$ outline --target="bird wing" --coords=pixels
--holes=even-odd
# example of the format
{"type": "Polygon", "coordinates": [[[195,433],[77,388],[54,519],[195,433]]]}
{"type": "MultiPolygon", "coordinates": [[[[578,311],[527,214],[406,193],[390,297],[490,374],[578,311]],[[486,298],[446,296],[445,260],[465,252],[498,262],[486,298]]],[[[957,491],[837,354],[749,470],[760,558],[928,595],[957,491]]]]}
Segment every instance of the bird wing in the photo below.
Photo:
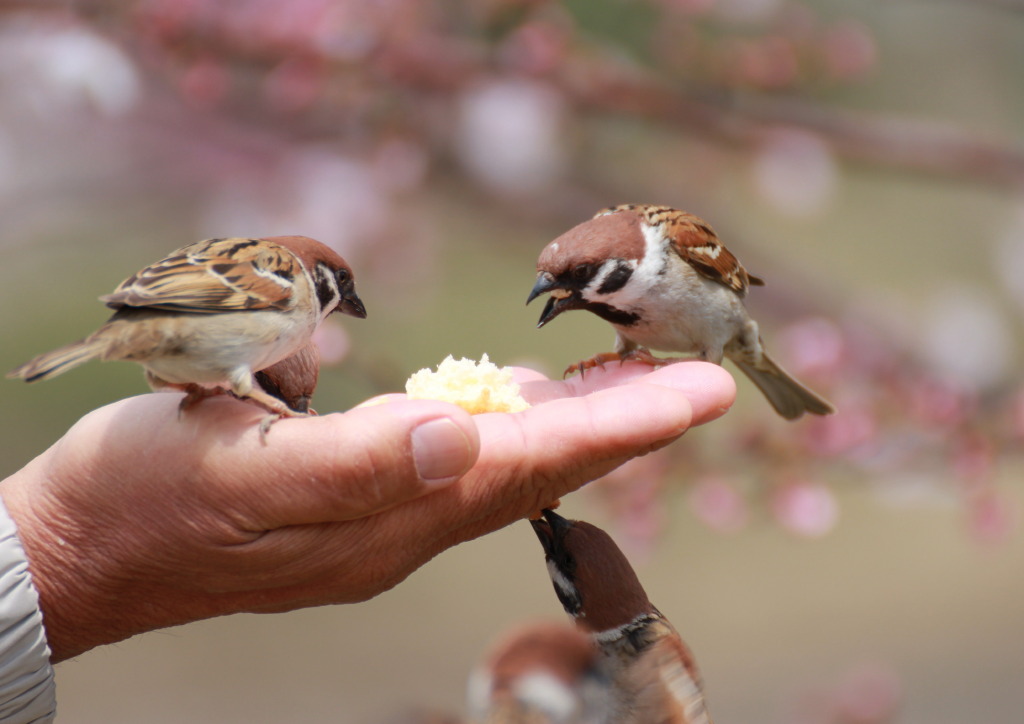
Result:
{"type": "Polygon", "coordinates": [[[741,295],[745,294],[750,285],[763,285],[764,281],[749,274],[738,260],[718,238],[712,228],[695,216],[683,213],[675,215],[664,221],[672,249],[702,275],[711,280],[729,287],[741,295]]]}
{"type": "Polygon", "coordinates": [[[294,279],[303,272],[300,263],[285,247],[265,240],[241,238],[207,239],[179,249],[160,261],[143,269],[122,282],[113,292],[100,298],[107,306],[117,309],[128,306],[198,313],[290,308],[293,304],[292,294],[294,279]]]}

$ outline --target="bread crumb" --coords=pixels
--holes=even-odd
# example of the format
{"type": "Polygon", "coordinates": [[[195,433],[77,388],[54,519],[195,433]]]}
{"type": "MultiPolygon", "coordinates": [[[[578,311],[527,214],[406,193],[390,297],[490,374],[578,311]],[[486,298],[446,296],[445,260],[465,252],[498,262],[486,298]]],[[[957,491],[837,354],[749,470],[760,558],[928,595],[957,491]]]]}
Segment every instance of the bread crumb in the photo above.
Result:
{"type": "Polygon", "coordinates": [[[436,373],[429,368],[422,369],[410,376],[406,383],[406,391],[409,399],[432,399],[450,402],[461,407],[471,414],[490,412],[518,412],[530,408],[529,404],[521,397],[519,385],[513,381],[511,369],[504,367],[500,368],[490,362],[485,352],[479,363],[474,360],[465,358],[456,361],[450,354],[439,364],[436,373]]]}

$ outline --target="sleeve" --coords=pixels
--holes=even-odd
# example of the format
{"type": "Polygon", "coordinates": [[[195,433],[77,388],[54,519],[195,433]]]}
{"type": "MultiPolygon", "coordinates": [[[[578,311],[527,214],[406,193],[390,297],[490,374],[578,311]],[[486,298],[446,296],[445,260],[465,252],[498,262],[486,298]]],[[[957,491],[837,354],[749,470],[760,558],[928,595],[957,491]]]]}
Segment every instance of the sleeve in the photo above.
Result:
{"type": "Polygon", "coordinates": [[[56,700],[54,676],[38,601],[38,594],[32,583],[24,550],[16,534],[16,527],[0,499],[0,724],[26,724],[52,722],[56,712],[56,700]]]}

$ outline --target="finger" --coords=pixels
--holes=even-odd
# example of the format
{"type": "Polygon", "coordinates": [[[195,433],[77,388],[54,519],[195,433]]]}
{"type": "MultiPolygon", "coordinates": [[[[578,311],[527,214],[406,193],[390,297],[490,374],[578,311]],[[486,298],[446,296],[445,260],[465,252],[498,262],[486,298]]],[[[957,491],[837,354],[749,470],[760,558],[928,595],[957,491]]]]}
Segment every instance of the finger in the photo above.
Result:
{"type": "Polygon", "coordinates": [[[325,596],[333,577],[344,577],[346,592],[361,591],[354,600],[371,596],[395,584],[443,549],[508,525],[636,456],[677,437],[693,422],[690,390],[698,390],[708,399],[701,403],[710,408],[726,407],[732,399],[732,378],[713,365],[698,365],[683,377],[708,375],[703,383],[679,381],[679,372],[653,378],[669,385],[683,385],[687,392],[659,384],[633,383],[596,391],[587,396],[558,399],[515,415],[490,414],[476,417],[482,451],[475,467],[457,483],[376,516],[343,524],[285,528],[274,531],[249,546],[263,550],[265,555],[285,556],[290,577],[307,582],[313,596],[325,596]]]}
{"type": "Polygon", "coordinates": [[[656,369],[639,379],[644,383],[664,386],[683,392],[689,400],[693,410],[692,425],[704,424],[720,417],[727,412],[735,401],[736,391],[735,378],[721,365],[694,360],[667,365],[656,369]]]}
{"type": "Polygon", "coordinates": [[[430,525],[436,538],[478,520],[492,531],[576,489],[627,460],[683,433],[692,421],[692,410],[685,393],[671,388],[639,383],[596,391],[588,396],[558,399],[514,415],[482,415],[475,418],[481,438],[481,455],[474,469],[454,485],[391,513],[408,517],[404,525],[430,525]]]}
{"type": "MultiPolygon", "coordinates": [[[[274,423],[263,445],[251,418],[238,444],[224,446],[215,459],[208,459],[209,474],[218,484],[207,496],[218,498],[212,503],[234,510],[240,525],[254,531],[311,523],[348,520],[373,514],[451,484],[472,467],[479,453],[479,436],[471,416],[455,406],[444,402],[404,400],[317,417],[287,419],[274,423]]],[[[239,424],[244,425],[251,406],[244,406],[239,424]]],[[[210,402],[203,402],[211,414],[218,412],[210,402]]],[[[218,439],[212,431],[203,438],[218,439]]]]}
{"type": "Polygon", "coordinates": [[[704,424],[724,414],[734,402],[736,387],[733,377],[720,365],[695,360],[675,363],[654,369],[644,363],[629,361],[623,364],[613,363],[587,371],[584,376],[576,376],[561,381],[541,379],[522,383],[521,394],[533,405],[568,396],[584,395],[599,389],[639,382],[658,384],[684,392],[693,409],[693,424],[704,424]]]}

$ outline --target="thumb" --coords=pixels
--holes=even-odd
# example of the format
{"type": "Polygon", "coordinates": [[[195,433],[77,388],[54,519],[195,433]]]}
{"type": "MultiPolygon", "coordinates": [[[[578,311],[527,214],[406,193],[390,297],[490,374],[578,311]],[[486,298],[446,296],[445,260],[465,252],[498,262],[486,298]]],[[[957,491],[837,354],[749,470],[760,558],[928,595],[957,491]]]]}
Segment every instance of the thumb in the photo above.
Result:
{"type": "Polygon", "coordinates": [[[469,414],[453,405],[435,401],[409,401],[405,400],[318,417],[283,420],[274,425],[265,445],[236,447],[240,459],[220,461],[227,467],[220,481],[234,493],[233,507],[253,524],[253,530],[268,530],[290,525],[340,521],[367,516],[454,483],[474,465],[479,454],[480,442],[477,428],[469,414]]]}

